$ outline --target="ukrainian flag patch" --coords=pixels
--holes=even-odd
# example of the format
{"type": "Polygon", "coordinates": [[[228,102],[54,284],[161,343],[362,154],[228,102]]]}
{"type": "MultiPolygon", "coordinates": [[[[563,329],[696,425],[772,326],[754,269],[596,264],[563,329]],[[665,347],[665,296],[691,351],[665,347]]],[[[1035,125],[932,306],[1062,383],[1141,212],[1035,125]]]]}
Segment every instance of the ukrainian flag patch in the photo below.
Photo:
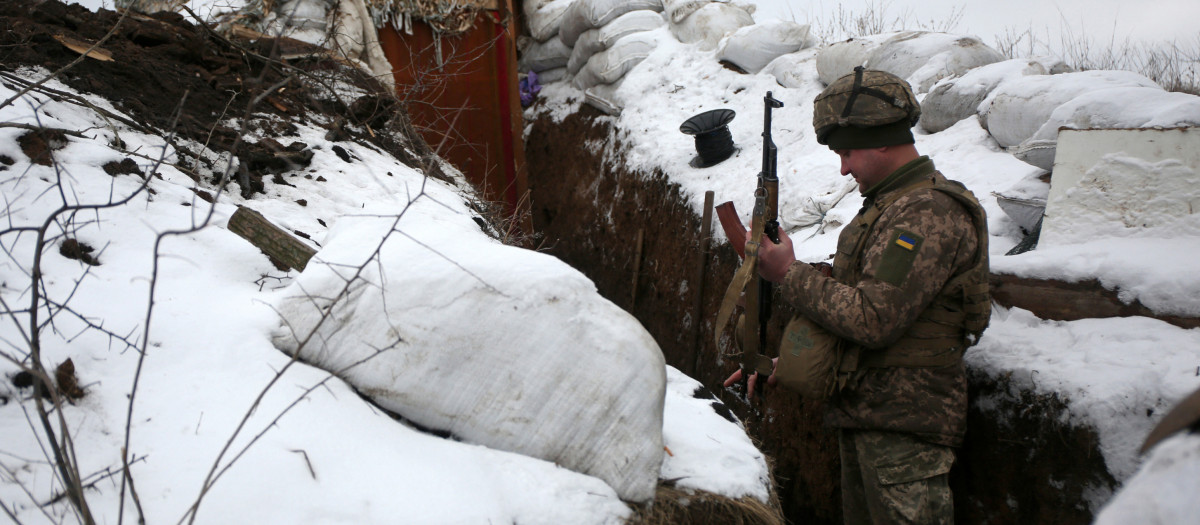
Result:
{"type": "Polygon", "coordinates": [[[906,232],[902,232],[897,237],[895,244],[905,249],[910,251],[914,249],[917,242],[916,238],[906,232]]]}

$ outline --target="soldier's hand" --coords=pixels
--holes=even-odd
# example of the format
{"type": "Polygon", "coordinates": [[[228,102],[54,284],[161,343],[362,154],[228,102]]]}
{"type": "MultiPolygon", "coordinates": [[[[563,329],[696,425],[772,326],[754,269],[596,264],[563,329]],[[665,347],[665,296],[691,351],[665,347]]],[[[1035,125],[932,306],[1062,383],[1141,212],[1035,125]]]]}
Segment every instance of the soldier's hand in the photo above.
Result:
{"type": "Polygon", "coordinates": [[[779,232],[780,241],[777,245],[764,235],[761,240],[758,255],[758,272],[765,279],[772,282],[781,282],[785,277],[791,265],[796,260],[792,241],[781,228],[779,232]]]}
{"type": "MultiPolygon", "coordinates": [[[[756,373],[752,373],[746,381],[747,387],[747,398],[752,401],[755,395],[756,389],[760,374],[756,373]]],[[[722,386],[727,387],[742,381],[743,376],[742,369],[738,369],[725,380],[722,386]]],[[[773,371],[772,373],[766,380],[766,385],[773,388],[777,382],[773,371]]],[[[772,358],[773,365],[777,364],[778,358],[772,358]]]]}

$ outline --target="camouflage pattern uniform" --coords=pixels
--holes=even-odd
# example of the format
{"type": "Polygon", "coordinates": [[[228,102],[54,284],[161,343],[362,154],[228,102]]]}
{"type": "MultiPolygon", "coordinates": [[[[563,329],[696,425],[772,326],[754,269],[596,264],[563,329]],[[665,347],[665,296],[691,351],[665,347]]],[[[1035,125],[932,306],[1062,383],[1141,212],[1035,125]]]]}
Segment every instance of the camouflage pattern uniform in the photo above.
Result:
{"type": "Polygon", "coordinates": [[[954,304],[955,298],[945,296],[943,289],[948,280],[972,266],[980,240],[968,209],[953,197],[933,188],[911,189],[913,183],[945,181],[928,157],[918,157],[867,190],[863,210],[841,233],[832,279],[807,264],[792,264],[782,284],[782,296],[801,312],[843,339],[843,361],[838,380],[840,387],[830,402],[825,422],[842,430],[840,440],[843,465],[843,507],[847,523],[939,523],[952,521],[953,512],[947,475],[965,432],[967,403],[965,371],[960,356],[966,344],[953,348],[950,364],[912,367],[879,364],[891,355],[930,346],[922,341],[926,313],[933,304],[954,304]],[[890,200],[869,232],[860,232],[863,212],[890,200]],[[859,257],[853,257],[860,234],[868,236],[859,257]]]}

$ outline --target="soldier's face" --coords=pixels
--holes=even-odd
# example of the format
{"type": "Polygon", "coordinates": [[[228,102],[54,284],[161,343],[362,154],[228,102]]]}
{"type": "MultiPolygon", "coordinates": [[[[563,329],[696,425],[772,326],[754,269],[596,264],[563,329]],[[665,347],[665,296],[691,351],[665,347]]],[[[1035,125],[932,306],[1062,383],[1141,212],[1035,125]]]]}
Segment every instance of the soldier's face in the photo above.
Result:
{"type": "Polygon", "coordinates": [[[865,192],[871,187],[885,178],[890,174],[884,153],[885,148],[874,148],[870,149],[841,149],[833,151],[841,158],[841,175],[852,175],[858,184],[860,193],[865,192]]]}

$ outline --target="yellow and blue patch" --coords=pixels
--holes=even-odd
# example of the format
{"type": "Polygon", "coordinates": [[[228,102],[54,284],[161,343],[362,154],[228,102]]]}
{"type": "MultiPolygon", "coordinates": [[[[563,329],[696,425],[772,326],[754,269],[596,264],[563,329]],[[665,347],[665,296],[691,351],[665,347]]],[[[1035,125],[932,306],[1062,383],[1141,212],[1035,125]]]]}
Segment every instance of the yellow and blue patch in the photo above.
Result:
{"type": "Polygon", "coordinates": [[[884,249],[875,271],[875,278],[899,287],[903,286],[914,265],[923,241],[923,237],[911,231],[896,229],[889,236],[890,240],[884,249]]]}
{"type": "Polygon", "coordinates": [[[910,234],[906,233],[900,233],[897,237],[895,244],[905,249],[910,251],[914,249],[916,245],[917,241],[915,237],[910,234]]]}

